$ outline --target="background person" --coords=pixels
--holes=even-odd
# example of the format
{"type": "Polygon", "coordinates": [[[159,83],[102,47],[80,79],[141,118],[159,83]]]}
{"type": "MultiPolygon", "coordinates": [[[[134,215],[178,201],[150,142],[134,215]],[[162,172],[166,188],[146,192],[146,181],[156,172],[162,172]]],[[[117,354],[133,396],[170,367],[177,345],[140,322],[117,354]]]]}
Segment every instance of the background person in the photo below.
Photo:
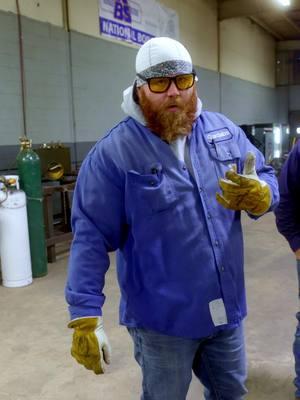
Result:
{"type": "MultiPolygon", "coordinates": [[[[300,297],[299,287],[300,289],[300,141],[298,141],[292,150],[282,168],[279,179],[280,196],[281,196],[278,208],[275,210],[277,227],[279,231],[286,239],[295,255],[298,277],[298,297],[300,297]]],[[[295,367],[296,377],[294,381],[296,388],[296,398],[300,398],[300,312],[297,312],[296,316],[297,320],[297,326],[293,346],[293,350],[295,361],[295,367]]]]}
{"type": "Polygon", "coordinates": [[[121,291],[120,323],[128,328],[134,344],[135,358],[141,367],[143,376],[142,400],[185,400],[193,372],[205,386],[205,399],[241,400],[245,395],[246,364],[242,321],[246,314],[243,262],[243,242],[239,210],[244,210],[255,218],[274,208],[278,201],[277,181],[272,168],[265,165],[263,156],[248,140],[241,129],[221,114],[203,111],[201,102],[197,95],[195,74],[190,54],[182,44],[169,38],[150,39],[139,49],[136,59],[136,79],[133,85],[124,91],[122,109],[129,116],[111,129],[91,150],[80,169],[73,202],[72,223],[74,234],[70,257],[66,295],[71,317],[69,327],[74,329],[72,352],[77,361],[98,374],[104,371],[104,364],[110,362],[110,347],[103,328],[102,309],[105,298],[103,293],[105,274],[109,266],[108,252],[117,250],[117,273],[121,291]]]}

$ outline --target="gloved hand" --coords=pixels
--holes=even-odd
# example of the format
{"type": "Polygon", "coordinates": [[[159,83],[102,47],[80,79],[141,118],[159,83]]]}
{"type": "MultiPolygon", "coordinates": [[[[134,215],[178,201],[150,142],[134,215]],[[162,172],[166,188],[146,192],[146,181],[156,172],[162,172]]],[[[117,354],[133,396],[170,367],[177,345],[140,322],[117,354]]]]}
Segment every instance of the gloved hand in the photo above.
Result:
{"type": "Polygon", "coordinates": [[[219,184],[222,190],[222,195],[218,193],[216,195],[216,199],[223,207],[234,210],[244,210],[255,216],[259,216],[265,213],[269,208],[271,204],[271,191],[267,183],[258,178],[255,167],[255,156],[252,152],[247,153],[243,171],[243,174],[237,174],[236,167],[226,172],[226,179],[220,179],[219,184]]]}
{"type": "Polygon", "coordinates": [[[67,326],[74,329],[71,353],[78,363],[83,364],[88,369],[93,370],[95,374],[103,374],[105,370],[105,366],[104,363],[109,364],[111,355],[111,348],[103,328],[102,317],[83,317],[71,321],[67,326]]]}

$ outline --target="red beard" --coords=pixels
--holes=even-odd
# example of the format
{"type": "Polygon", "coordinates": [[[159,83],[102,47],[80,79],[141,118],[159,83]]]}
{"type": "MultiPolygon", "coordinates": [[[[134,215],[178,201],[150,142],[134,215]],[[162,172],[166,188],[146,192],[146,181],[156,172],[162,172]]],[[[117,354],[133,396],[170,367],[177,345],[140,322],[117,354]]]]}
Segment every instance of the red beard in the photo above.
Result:
{"type": "Polygon", "coordinates": [[[146,121],[147,127],[154,133],[162,139],[170,143],[181,135],[187,135],[191,132],[197,108],[197,96],[195,87],[194,86],[192,95],[189,101],[185,105],[179,96],[172,99],[168,99],[162,104],[158,108],[153,106],[152,104],[145,95],[143,91],[140,91],[139,96],[139,103],[146,121]],[[176,106],[180,109],[175,112],[166,111],[171,106],[176,106]]]}

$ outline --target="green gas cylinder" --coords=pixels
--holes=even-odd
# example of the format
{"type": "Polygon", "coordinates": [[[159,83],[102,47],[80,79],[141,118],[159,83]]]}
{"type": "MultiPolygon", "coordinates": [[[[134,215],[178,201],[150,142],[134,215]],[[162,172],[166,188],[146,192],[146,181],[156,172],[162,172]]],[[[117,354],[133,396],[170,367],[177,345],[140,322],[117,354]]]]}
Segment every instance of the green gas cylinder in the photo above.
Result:
{"type": "Polygon", "coordinates": [[[32,142],[26,137],[20,139],[21,147],[20,151],[17,157],[17,164],[20,180],[20,188],[26,193],[27,201],[28,227],[29,231],[32,272],[33,277],[40,277],[47,274],[47,262],[46,249],[45,232],[43,208],[43,202],[40,159],[36,152],[33,151],[32,146],[32,142]]]}

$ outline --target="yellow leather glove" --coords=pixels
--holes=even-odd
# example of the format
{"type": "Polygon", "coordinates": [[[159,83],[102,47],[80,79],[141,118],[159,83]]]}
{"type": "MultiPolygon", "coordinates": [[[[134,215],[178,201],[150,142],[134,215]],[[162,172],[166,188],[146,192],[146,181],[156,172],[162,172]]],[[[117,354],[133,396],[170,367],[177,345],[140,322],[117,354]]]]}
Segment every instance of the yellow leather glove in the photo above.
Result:
{"type": "Polygon", "coordinates": [[[104,363],[109,364],[111,356],[111,348],[103,328],[102,317],[85,317],[72,320],[67,326],[74,329],[72,346],[71,351],[71,355],[75,358],[78,363],[83,364],[86,369],[93,370],[95,374],[103,374],[105,370],[105,366],[104,363]]]}
{"type": "Polygon", "coordinates": [[[226,179],[220,179],[219,184],[222,190],[222,195],[217,192],[216,196],[217,201],[225,208],[235,210],[244,210],[255,216],[259,216],[265,213],[269,208],[271,204],[271,191],[267,183],[258,178],[255,167],[255,154],[248,152],[246,158],[243,171],[243,174],[237,174],[236,170],[236,166],[225,173],[226,179]]]}

